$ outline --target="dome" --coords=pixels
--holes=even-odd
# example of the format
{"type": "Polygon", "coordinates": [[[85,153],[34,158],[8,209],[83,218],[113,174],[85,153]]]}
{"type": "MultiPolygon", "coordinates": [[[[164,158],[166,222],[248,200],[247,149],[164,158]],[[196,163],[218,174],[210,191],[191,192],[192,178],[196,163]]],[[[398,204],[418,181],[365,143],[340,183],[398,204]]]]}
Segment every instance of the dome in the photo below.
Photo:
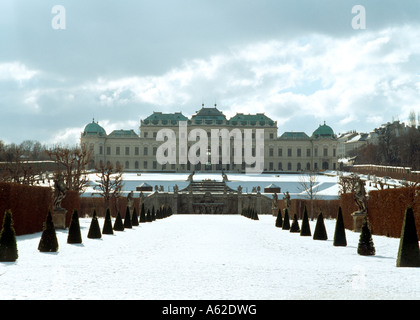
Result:
{"type": "Polygon", "coordinates": [[[312,136],[315,138],[323,138],[334,137],[334,133],[333,129],[329,126],[325,124],[325,121],[324,124],[319,126],[315,131],[314,131],[312,136]]]}
{"type": "Polygon", "coordinates": [[[101,127],[98,123],[93,120],[92,122],[87,125],[86,126],[83,133],[83,136],[90,135],[94,135],[105,136],[106,134],[106,132],[103,127],[101,127]]]}

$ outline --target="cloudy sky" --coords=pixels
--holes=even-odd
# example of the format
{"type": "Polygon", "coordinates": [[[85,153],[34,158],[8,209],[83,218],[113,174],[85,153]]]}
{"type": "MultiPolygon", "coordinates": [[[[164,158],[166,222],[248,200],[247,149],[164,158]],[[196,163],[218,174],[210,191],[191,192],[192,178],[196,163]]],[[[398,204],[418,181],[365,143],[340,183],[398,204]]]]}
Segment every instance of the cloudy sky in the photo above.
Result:
{"type": "Polygon", "coordinates": [[[139,121],[155,111],[180,112],[189,117],[201,108],[202,103],[209,107],[215,105],[229,117],[238,112],[251,113],[262,112],[278,122],[279,134],[285,131],[303,131],[310,135],[325,120],[337,133],[352,130],[367,132],[392,119],[407,120],[410,111],[420,112],[420,1],[410,0],[395,1],[385,0],[289,0],[120,0],[59,1],[1,0],[0,8],[0,141],[19,143],[30,138],[46,144],[60,143],[73,145],[78,143],[81,131],[94,117],[109,133],[115,129],[133,129],[138,132],[139,121]],[[357,29],[352,22],[361,22],[361,11],[351,12],[355,4],[365,7],[365,28],[357,29]],[[55,5],[61,5],[65,12],[51,11],[55,5]],[[66,19],[58,20],[58,14],[66,19]]]}

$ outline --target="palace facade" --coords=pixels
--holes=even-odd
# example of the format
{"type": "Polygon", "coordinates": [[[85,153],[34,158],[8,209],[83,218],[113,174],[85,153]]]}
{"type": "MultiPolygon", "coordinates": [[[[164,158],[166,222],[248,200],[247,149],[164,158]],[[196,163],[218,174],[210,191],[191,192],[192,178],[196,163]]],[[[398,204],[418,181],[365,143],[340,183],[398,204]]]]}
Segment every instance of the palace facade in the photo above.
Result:
{"type": "MultiPolygon", "coordinates": [[[[180,136],[179,123],[187,124],[188,135],[193,129],[202,129],[207,133],[210,145],[211,129],[226,129],[230,132],[234,132],[238,128],[243,135],[245,129],[252,129],[252,155],[259,151],[263,154],[264,172],[291,172],[311,170],[317,171],[337,169],[337,137],[331,127],[325,124],[321,125],[309,136],[303,132],[285,132],[279,136],[277,122],[268,117],[264,113],[249,114],[238,113],[229,120],[216,106],[208,108],[202,104],[202,108],[189,118],[179,112],[170,113],[154,112],[148,117],[140,121],[139,134],[132,130],[115,130],[108,134],[97,122],[93,121],[87,125],[81,135],[81,145],[89,149],[92,153],[91,168],[102,165],[109,164],[123,167],[124,171],[141,172],[176,172],[211,171],[244,172],[248,164],[244,162],[238,163],[234,160],[236,152],[233,141],[235,137],[232,137],[230,147],[230,159],[229,163],[222,164],[221,158],[218,163],[210,163],[211,155],[211,149],[209,144],[207,152],[209,161],[205,163],[191,164],[189,160],[185,163],[160,164],[156,156],[158,148],[163,142],[157,140],[158,132],[162,129],[172,129],[178,139],[184,139],[188,137],[180,136]],[[254,138],[257,132],[263,132],[264,147],[259,150],[258,139],[254,138]]],[[[196,141],[189,141],[186,146],[188,150],[196,141]]],[[[173,152],[178,156],[181,148],[174,148],[173,152]]],[[[242,144],[242,156],[246,147],[242,144]]],[[[221,148],[218,155],[222,155],[221,148]]]]}

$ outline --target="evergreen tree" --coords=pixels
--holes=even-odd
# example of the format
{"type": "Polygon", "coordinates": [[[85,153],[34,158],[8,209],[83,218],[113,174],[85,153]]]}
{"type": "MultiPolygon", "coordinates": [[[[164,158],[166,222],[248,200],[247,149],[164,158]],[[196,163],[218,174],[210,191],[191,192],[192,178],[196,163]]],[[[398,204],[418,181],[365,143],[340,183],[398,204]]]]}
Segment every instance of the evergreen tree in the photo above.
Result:
{"type": "Polygon", "coordinates": [[[299,233],[300,231],[300,229],[296,213],[295,213],[293,218],[292,225],[290,227],[290,232],[293,233],[299,233]]]}
{"type": "Polygon", "coordinates": [[[132,224],[131,220],[130,211],[129,207],[127,205],[126,210],[124,221],[124,228],[132,229],[130,228],[132,228],[132,224]]]}
{"type": "Polygon", "coordinates": [[[98,220],[96,212],[96,210],[94,210],[90,226],[89,231],[87,237],[91,239],[99,239],[102,237],[98,220]]]}
{"type": "Polygon", "coordinates": [[[282,230],[289,230],[290,228],[290,221],[289,217],[288,210],[289,209],[285,208],[284,213],[284,217],[282,226],[282,230]]]}
{"type": "Polygon", "coordinates": [[[72,244],[78,244],[82,243],[81,233],[80,228],[78,213],[78,212],[75,208],[72,215],[68,233],[67,243],[72,244]]]}
{"type": "Polygon", "coordinates": [[[316,240],[326,240],[328,239],[327,232],[325,226],[322,212],[320,212],[318,216],[315,228],[313,239],[316,240]]]}
{"type": "Polygon", "coordinates": [[[359,255],[375,255],[375,250],[372,238],[370,229],[369,228],[367,220],[366,219],[363,223],[357,251],[359,255]]]}
{"type": "Polygon", "coordinates": [[[396,265],[398,267],[420,267],[420,255],[419,242],[415,222],[414,213],[412,207],[407,207],[405,213],[401,234],[398,253],[396,265]]]}
{"type": "Polygon", "coordinates": [[[140,219],[139,223],[143,223],[147,222],[146,213],[145,206],[143,202],[142,204],[140,213],[140,217],[139,221],[140,219]]]}
{"type": "Polygon", "coordinates": [[[302,227],[300,231],[300,235],[303,236],[311,236],[311,230],[310,228],[306,205],[305,204],[304,210],[302,222],[302,227]]]}
{"type": "Polygon", "coordinates": [[[111,216],[109,207],[106,211],[106,213],[103,227],[102,232],[102,234],[110,234],[112,235],[114,233],[113,230],[111,216]]]}
{"type": "Polygon", "coordinates": [[[156,219],[155,209],[153,205],[151,215],[151,221],[155,221],[156,219]]]}
{"type": "Polygon", "coordinates": [[[51,212],[49,209],[47,216],[43,231],[41,237],[39,244],[38,249],[41,252],[57,252],[59,247],[55,229],[52,218],[51,212]]]}
{"type": "Polygon", "coordinates": [[[133,210],[132,221],[132,226],[139,226],[138,216],[137,215],[136,209],[134,206],[133,210]]]}
{"type": "Polygon", "coordinates": [[[283,223],[281,212],[281,211],[279,208],[275,224],[276,227],[281,228],[283,223]]]}
{"type": "Polygon", "coordinates": [[[124,226],[120,212],[118,211],[116,219],[114,222],[113,230],[116,231],[124,231],[124,226]]]}
{"type": "Polygon", "coordinates": [[[150,214],[150,209],[147,209],[146,220],[144,221],[148,222],[152,222],[151,213],[150,214]]]}
{"type": "Polygon", "coordinates": [[[15,262],[18,258],[18,251],[17,247],[16,234],[13,225],[13,219],[11,210],[6,210],[3,221],[2,229],[0,235],[0,262],[15,262]]]}
{"type": "Polygon", "coordinates": [[[335,229],[333,245],[336,246],[347,246],[346,236],[345,231],[344,221],[343,219],[341,206],[340,205],[338,212],[335,229]]]}

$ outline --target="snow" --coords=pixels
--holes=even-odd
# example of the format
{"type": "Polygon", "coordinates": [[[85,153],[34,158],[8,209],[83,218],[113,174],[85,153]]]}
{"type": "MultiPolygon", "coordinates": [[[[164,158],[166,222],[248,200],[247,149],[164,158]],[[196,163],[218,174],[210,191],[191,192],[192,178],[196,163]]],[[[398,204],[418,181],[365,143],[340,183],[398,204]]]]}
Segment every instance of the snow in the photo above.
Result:
{"type": "MultiPolygon", "coordinates": [[[[166,299],[170,300],[187,299],[191,300],[212,299],[249,299],[253,300],[270,299],[280,300],[287,299],[420,299],[420,268],[397,268],[395,264],[400,240],[381,236],[373,236],[376,256],[361,256],[357,254],[359,234],[346,230],[348,247],[334,247],[332,242],[336,220],[325,220],[329,241],[318,241],[274,227],[275,217],[261,214],[258,222],[238,215],[174,215],[168,218],[148,223],[109,235],[103,235],[101,239],[87,239],[90,218],[80,218],[83,244],[67,244],[67,230],[57,230],[59,253],[41,253],[37,249],[41,233],[17,237],[19,257],[15,263],[0,263],[0,299],[166,299]]],[[[315,227],[315,221],[310,221],[312,233],[315,227]]],[[[100,227],[104,220],[99,219],[100,227]]]]}

